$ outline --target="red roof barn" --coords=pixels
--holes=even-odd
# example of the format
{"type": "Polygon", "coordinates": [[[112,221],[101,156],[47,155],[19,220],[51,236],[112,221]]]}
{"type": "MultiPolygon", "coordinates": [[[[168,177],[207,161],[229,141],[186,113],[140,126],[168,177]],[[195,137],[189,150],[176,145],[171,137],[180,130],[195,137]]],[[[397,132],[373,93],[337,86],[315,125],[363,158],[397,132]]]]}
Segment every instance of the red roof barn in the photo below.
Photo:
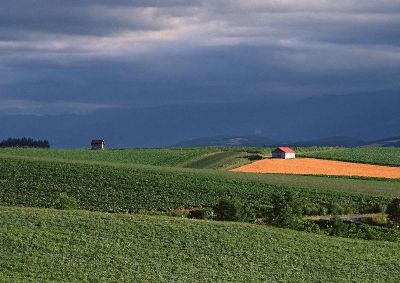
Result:
{"type": "Polygon", "coordinates": [[[288,147],[279,147],[272,151],[272,158],[276,158],[289,159],[295,158],[295,151],[292,149],[288,147]]]}

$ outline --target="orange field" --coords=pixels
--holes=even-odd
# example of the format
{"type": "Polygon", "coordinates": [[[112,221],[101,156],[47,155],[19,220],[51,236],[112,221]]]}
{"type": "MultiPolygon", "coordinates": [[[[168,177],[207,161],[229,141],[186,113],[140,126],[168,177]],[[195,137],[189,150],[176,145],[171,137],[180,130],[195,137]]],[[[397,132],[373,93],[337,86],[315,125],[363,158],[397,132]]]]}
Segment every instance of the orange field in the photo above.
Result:
{"type": "Polygon", "coordinates": [[[393,178],[400,178],[400,167],[393,167],[356,163],[337,161],[308,158],[298,158],[294,159],[290,159],[286,160],[282,159],[265,159],[251,163],[235,169],[230,170],[236,172],[271,173],[298,174],[325,175],[340,176],[359,176],[370,177],[393,178]]]}

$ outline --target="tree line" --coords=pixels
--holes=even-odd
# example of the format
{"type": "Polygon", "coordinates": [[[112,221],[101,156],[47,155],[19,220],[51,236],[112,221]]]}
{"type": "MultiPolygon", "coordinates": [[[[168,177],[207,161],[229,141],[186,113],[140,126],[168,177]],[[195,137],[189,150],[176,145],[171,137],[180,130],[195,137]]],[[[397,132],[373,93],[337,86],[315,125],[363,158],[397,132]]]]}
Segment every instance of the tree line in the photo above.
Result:
{"type": "Polygon", "coordinates": [[[1,141],[0,143],[0,147],[26,147],[45,148],[50,148],[50,145],[48,140],[35,140],[31,138],[28,138],[24,137],[22,138],[9,138],[1,141]]]}

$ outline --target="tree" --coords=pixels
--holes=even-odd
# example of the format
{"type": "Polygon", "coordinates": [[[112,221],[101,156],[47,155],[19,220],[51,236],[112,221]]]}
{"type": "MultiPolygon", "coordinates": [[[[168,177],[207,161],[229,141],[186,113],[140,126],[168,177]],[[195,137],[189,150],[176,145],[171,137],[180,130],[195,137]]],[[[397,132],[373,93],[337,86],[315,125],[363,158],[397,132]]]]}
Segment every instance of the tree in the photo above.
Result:
{"type": "Polygon", "coordinates": [[[400,224],[400,198],[395,198],[388,204],[387,211],[389,221],[397,228],[399,228],[400,224]]]}
{"type": "Polygon", "coordinates": [[[48,141],[46,140],[35,140],[31,138],[28,138],[24,137],[22,138],[9,138],[0,142],[0,147],[30,147],[45,148],[49,148],[50,146],[48,141]]]}
{"type": "Polygon", "coordinates": [[[281,227],[291,228],[295,228],[301,218],[302,208],[298,200],[297,196],[292,192],[288,191],[283,193],[273,194],[271,198],[272,208],[269,217],[269,221],[276,226],[281,227]]]}
{"type": "Polygon", "coordinates": [[[229,221],[248,221],[253,220],[255,214],[253,210],[248,207],[238,199],[223,199],[214,207],[214,211],[216,215],[216,220],[229,221]]]}

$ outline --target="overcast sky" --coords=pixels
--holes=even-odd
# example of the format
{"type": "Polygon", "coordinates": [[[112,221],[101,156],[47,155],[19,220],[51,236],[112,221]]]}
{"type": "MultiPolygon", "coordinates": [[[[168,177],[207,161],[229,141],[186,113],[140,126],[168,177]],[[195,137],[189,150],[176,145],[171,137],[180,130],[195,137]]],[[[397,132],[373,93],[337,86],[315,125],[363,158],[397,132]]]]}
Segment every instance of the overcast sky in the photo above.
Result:
{"type": "Polygon", "coordinates": [[[134,107],[182,103],[202,103],[252,101],[281,97],[292,99],[312,95],[341,94],[400,89],[400,0],[394,0],[225,0],[100,0],[96,1],[60,0],[1,0],[0,5],[0,113],[82,112],[111,107],[134,107]]]}

